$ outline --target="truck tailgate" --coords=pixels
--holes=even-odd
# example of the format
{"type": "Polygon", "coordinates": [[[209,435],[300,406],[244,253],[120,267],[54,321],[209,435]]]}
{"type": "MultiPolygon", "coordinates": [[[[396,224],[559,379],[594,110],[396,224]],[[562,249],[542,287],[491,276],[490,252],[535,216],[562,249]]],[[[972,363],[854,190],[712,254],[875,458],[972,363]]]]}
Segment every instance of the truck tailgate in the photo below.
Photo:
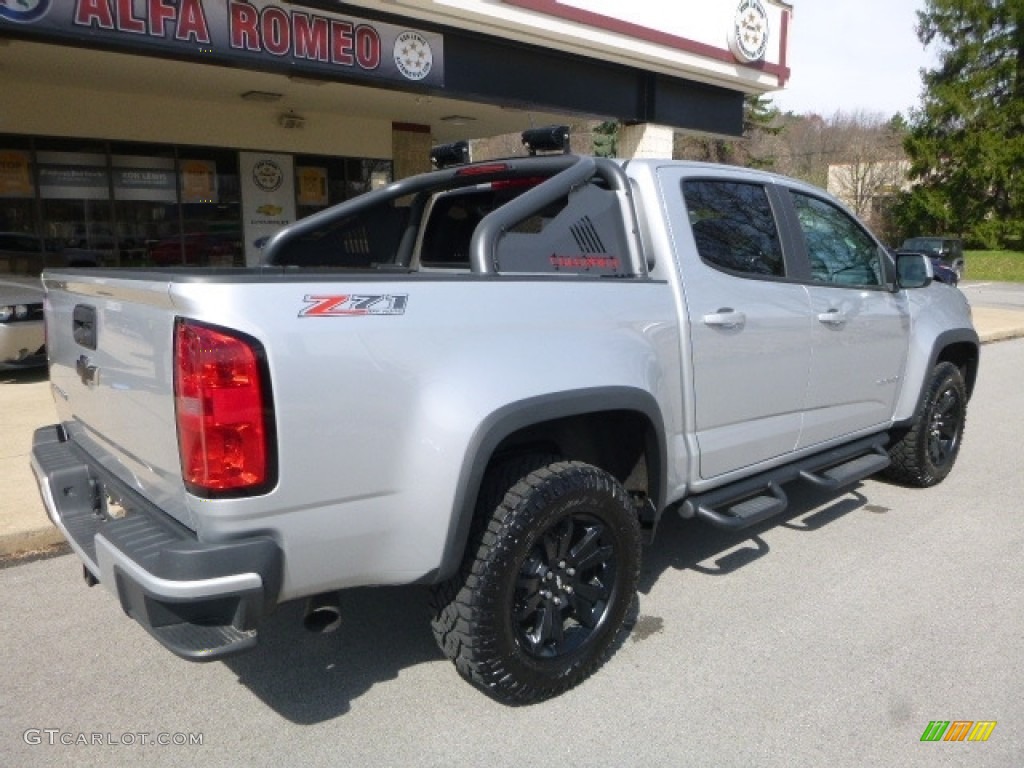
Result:
{"type": "Polygon", "coordinates": [[[70,437],[101,465],[187,527],[196,528],[186,504],[176,438],[172,364],[175,311],[169,296],[169,282],[152,276],[143,279],[60,273],[44,275],[47,298],[47,345],[50,364],[50,378],[58,415],[70,437]]]}

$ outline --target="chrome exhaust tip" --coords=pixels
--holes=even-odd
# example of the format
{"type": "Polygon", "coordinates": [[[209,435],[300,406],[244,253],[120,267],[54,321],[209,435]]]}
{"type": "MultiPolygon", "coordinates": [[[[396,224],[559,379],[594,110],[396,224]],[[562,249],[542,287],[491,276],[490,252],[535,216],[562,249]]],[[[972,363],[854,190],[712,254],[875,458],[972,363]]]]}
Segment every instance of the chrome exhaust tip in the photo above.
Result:
{"type": "Polygon", "coordinates": [[[335,592],[316,595],[308,599],[303,620],[303,625],[307,631],[319,634],[326,634],[334,631],[340,626],[341,620],[338,596],[335,592]]]}

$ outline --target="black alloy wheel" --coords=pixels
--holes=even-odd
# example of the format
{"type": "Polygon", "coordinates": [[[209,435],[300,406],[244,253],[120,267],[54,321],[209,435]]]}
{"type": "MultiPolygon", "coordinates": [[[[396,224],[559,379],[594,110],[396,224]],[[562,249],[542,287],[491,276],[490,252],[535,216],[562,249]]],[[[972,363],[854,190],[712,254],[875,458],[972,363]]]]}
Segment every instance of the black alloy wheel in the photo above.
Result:
{"type": "Polygon", "coordinates": [[[513,609],[520,647],[529,655],[539,658],[553,658],[575,652],[594,638],[596,632],[607,618],[617,575],[617,562],[614,539],[602,521],[588,514],[567,515],[541,535],[520,568],[513,609]]]}

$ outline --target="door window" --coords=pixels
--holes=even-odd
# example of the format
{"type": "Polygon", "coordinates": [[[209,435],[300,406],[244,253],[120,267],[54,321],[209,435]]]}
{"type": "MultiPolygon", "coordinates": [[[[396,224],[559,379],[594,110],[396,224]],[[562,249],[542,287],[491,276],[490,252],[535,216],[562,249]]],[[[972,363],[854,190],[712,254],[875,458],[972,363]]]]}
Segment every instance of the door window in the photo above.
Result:
{"type": "Polygon", "coordinates": [[[684,181],[683,190],[692,230],[698,253],[704,262],[719,269],[742,275],[770,277],[784,277],[785,267],[778,233],[767,193],[761,185],[714,180],[684,181]]]}
{"type": "Polygon", "coordinates": [[[854,219],[837,207],[824,201],[804,194],[793,192],[792,199],[807,248],[812,282],[852,287],[876,287],[884,284],[884,255],[882,250],[854,219]]]}

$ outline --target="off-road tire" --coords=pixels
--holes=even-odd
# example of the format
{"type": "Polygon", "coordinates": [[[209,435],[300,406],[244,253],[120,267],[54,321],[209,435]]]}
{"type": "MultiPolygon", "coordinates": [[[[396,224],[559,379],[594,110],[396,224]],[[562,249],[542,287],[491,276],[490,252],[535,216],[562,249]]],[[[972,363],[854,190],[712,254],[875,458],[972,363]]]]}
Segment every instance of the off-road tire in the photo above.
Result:
{"type": "Polygon", "coordinates": [[[635,597],[640,563],[641,537],[639,523],[628,494],[616,479],[601,469],[579,462],[556,461],[536,469],[537,457],[527,457],[496,468],[486,476],[477,511],[483,517],[459,575],[433,590],[434,617],[432,627],[439,646],[464,678],[505,704],[525,704],[553,697],[579,684],[600,667],[610,655],[635,597]]]}
{"type": "Polygon", "coordinates": [[[926,391],[910,429],[901,435],[889,448],[891,464],[885,472],[886,476],[902,484],[923,488],[937,485],[950,473],[960,449],[966,422],[967,393],[962,374],[956,366],[944,361],[935,367],[926,385],[926,391]]]}

